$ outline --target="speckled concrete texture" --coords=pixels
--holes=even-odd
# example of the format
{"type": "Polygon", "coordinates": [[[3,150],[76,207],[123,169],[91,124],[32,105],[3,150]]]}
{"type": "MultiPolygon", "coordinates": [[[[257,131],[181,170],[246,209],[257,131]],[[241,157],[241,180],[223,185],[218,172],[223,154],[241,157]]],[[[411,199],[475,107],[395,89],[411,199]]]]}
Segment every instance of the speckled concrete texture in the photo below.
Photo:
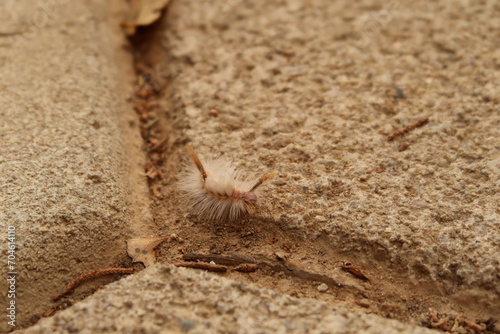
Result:
{"type": "MultiPolygon", "coordinates": [[[[172,80],[168,116],[178,124],[179,142],[191,141],[202,155],[226,155],[243,170],[278,173],[261,202],[262,216],[273,217],[274,223],[307,236],[308,242],[326,241],[332,249],[356,257],[357,264],[380,271],[381,266],[396,273],[414,287],[432,285],[439,294],[465,308],[474,305],[493,317],[500,307],[500,226],[499,76],[499,7],[496,1],[465,1],[458,3],[411,1],[228,1],[217,2],[186,0],[173,3],[164,43],[171,57],[167,63],[172,80]],[[391,141],[386,136],[429,114],[429,123],[391,141]],[[217,109],[219,117],[210,116],[210,109],[217,109]]],[[[180,211],[171,220],[184,212],[181,205],[172,200],[171,209],[180,211]]],[[[181,149],[178,160],[184,159],[185,154],[181,149]]]]}
{"type": "Polygon", "coordinates": [[[43,319],[35,326],[23,332],[28,334],[55,333],[232,333],[399,333],[436,333],[428,329],[405,325],[396,321],[362,313],[354,313],[347,310],[333,307],[321,302],[307,299],[299,299],[270,290],[260,289],[245,283],[233,281],[204,272],[162,265],[150,267],[138,274],[111,284],[87,299],[49,319],[43,319]]]}
{"type": "Polygon", "coordinates": [[[17,272],[16,280],[17,326],[24,326],[34,321],[53,306],[50,296],[60,292],[75,277],[88,270],[117,265],[126,260],[125,241],[142,223],[145,228],[150,219],[145,182],[138,174],[144,172],[140,150],[141,140],[136,129],[130,129],[128,122],[134,120],[135,115],[125,102],[132,76],[130,55],[123,49],[125,42],[113,10],[99,1],[53,1],[49,2],[1,1],[0,6],[0,92],[0,208],[0,220],[2,245],[0,262],[2,275],[0,303],[2,310],[1,332],[11,328],[6,324],[5,307],[10,300],[4,292],[6,287],[7,257],[6,250],[7,226],[15,226],[16,250],[13,271],[17,272]]]}

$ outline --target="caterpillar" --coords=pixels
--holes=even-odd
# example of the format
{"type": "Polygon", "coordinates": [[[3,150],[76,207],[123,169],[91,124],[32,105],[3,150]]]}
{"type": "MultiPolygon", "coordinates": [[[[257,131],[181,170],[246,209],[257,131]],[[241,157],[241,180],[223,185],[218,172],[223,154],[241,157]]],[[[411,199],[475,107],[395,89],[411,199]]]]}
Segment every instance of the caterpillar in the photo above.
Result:
{"type": "Polygon", "coordinates": [[[250,177],[245,177],[241,172],[236,169],[232,163],[221,158],[206,160],[201,160],[191,145],[187,145],[186,150],[194,165],[190,165],[178,180],[178,186],[184,197],[189,200],[191,211],[199,216],[207,219],[211,221],[222,220],[234,221],[239,219],[246,215],[250,215],[254,214],[258,199],[258,193],[257,189],[267,180],[275,175],[275,173],[269,173],[258,179],[250,177]]]}

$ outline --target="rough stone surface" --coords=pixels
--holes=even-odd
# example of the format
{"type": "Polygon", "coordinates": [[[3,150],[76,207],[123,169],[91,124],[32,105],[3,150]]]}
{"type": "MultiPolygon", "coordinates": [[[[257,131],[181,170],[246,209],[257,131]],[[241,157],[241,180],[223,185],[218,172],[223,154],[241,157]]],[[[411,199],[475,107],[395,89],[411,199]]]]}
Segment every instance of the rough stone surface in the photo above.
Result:
{"type": "MultiPolygon", "coordinates": [[[[137,130],[129,130],[128,121],[135,118],[132,109],[125,105],[131,77],[130,56],[122,48],[125,42],[117,25],[119,21],[107,5],[98,1],[83,2],[73,1],[34,2],[28,1],[1,1],[0,6],[0,118],[0,225],[2,230],[0,301],[3,310],[6,301],[6,226],[16,226],[16,249],[15,270],[17,274],[17,325],[26,325],[51,308],[50,296],[59,293],[75,277],[88,270],[117,265],[126,260],[125,241],[141,223],[145,227],[150,219],[147,198],[144,193],[144,178],[138,178],[143,159],[138,153],[140,141],[137,130]],[[129,74],[123,71],[124,63],[129,74]]],[[[2,313],[0,331],[4,332],[9,328],[2,313]]]]}
{"type": "MultiPolygon", "coordinates": [[[[273,224],[289,235],[294,231],[312,242],[323,241],[338,252],[353,257],[358,265],[381,274],[392,269],[414,286],[431,284],[444,296],[460,307],[481,304],[492,317],[500,306],[500,218],[499,83],[499,62],[498,7],[495,1],[467,1],[452,5],[444,2],[392,1],[263,1],[219,3],[189,1],[174,2],[164,42],[171,57],[166,64],[172,82],[167,115],[176,122],[180,144],[190,140],[203,156],[226,156],[242,169],[260,174],[275,170],[279,176],[269,182],[255,224],[273,224]],[[430,122],[389,142],[388,135],[427,115],[430,122]],[[218,109],[218,117],[211,116],[210,109],[218,109]]],[[[183,205],[171,198],[171,225],[183,211],[183,205]]],[[[181,149],[178,160],[185,159],[186,153],[181,149]]]]}
{"type": "Polygon", "coordinates": [[[345,309],[333,307],[321,302],[307,299],[299,299],[270,290],[263,289],[241,282],[237,282],[203,272],[163,265],[156,265],[148,268],[140,273],[111,284],[87,299],[50,318],[41,320],[38,324],[25,331],[26,334],[51,333],[192,333],[346,333],[406,333],[423,334],[436,332],[423,328],[406,325],[395,321],[368,314],[351,312],[345,309]]]}

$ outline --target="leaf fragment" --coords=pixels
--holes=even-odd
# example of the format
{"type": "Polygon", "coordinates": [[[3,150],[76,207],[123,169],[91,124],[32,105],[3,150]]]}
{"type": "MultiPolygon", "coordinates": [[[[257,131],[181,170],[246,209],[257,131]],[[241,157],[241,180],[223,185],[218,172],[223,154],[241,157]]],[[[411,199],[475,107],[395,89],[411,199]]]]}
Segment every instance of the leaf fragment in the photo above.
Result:
{"type": "Polygon", "coordinates": [[[154,248],[162,242],[168,239],[167,237],[158,237],[156,238],[134,238],[127,241],[127,251],[133,262],[142,262],[146,267],[154,264],[156,259],[154,248]]]}
{"type": "Polygon", "coordinates": [[[170,0],[136,0],[132,2],[131,9],[128,15],[129,19],[122,23],[122,27],[124,28],[127,35],[134,35],[138,26],[146,26],[151,24],[155,22],[161,15],[162,10],[167,6],[170,0]]]}

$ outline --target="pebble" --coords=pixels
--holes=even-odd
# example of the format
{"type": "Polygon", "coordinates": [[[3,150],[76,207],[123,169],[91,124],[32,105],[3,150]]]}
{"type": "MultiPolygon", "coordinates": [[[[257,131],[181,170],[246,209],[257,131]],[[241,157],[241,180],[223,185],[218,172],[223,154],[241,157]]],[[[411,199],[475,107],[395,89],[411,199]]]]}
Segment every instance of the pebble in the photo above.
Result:
{"type": "Polygon", "coordinates": [[[327,221],[326,217],[320,215],[316,215],[318,216],[315,216],[315,220],[319,222],[325,222],[327,221]]]}
{"type": "Polygon", "coordinates": [[[277,251],[274,253],[277,259],[281,261],[282,261],[288,258],[288,256],[285,252],[279,251],[277,251]]]}
{"type": "Polygon", "coordinates": [[[421,209],[428,208],[429,206],[427,202],[423,200],[417,199],[416,199],[412,201],[411,204],[412,207],[421,209]]]}
{"type": "Polygon", "coordinates": [[[357,302],[355,303],[361,306],[366,308],[370,307],[370,301],[366,298],[361,299],[354,302],[357,302]]]}
{"type": "Polygon", "coordinates": [[[181,329],[184,333],[185,332],[189,331],[195,327],[195,324],[189,320],[185,318],[181,317],[180,319],[181,325],[181,329]]]}
{"type": "Polygon", "coordinates": [[[328,290],[328,286],[324,283],[323,283],[321,284],[317,287],[317,290],[320,292],[326,292],[328,290]]]}

